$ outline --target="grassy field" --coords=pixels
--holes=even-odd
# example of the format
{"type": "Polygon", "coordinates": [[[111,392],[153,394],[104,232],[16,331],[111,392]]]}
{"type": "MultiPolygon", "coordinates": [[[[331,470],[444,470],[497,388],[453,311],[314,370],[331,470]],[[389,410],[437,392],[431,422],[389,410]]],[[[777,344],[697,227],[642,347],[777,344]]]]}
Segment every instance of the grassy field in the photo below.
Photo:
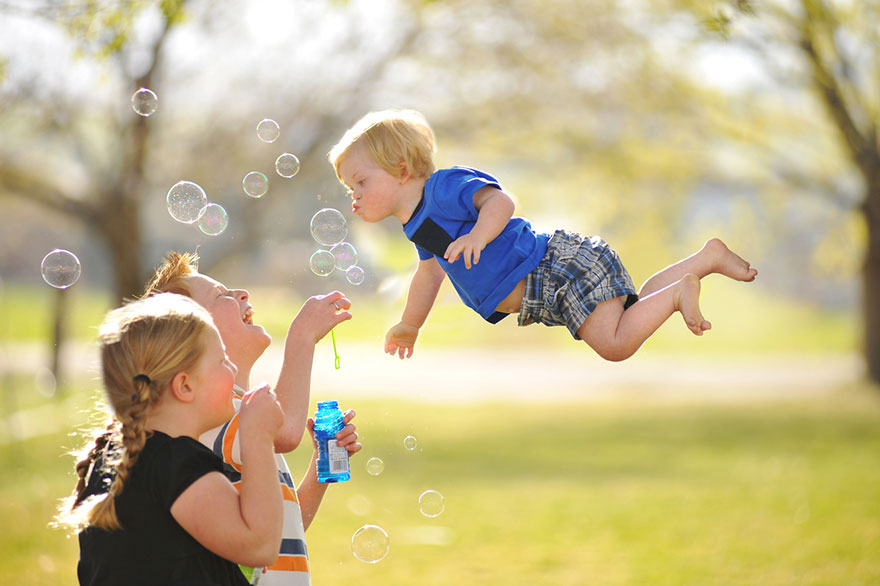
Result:
{"type": "MultiPolygon", "coordinates": [[[[880,584],[880,390],[863,385],[842,386],[786,402],[704,404],[649,399],[664,389],[614,389],[630,400],[581,402],[442,404],[359,398],[357,423],[365,448],[353,461],[353,481],[331,487],[308,538],[314,584],[381,585],[442,584],[639,585],[726,584],[797,585],[880,584]],[[388,556],[377,564],[365,564],[352,556],[351,535],[365,523],[382,526],[391,538],[388,556]],[[429,488],[445,495],[446,510],[434,519],[419,514],[418,496],[429,488]],[[364,464],[373,456],[385,461],[382,475],[367,475],[364,464]],[[415,452],[403,448],[403,437],[412,434],[419,442],[415,452]]],[[[65,453],[81,443],[72,433],[94,416],[97,382],[71,367],[65,385],[52,397],[19,363],[16,352],[25,347],[40,348],[49,333],[53,290],[5,286],[0,297],[0,360],[0,395],[0,517],[5,521],[0,543],[0,584],[75,585],[76,540],[49,526],[57,504],[71,490],[73,459],[65,453]]],[[[705,281],[703,311],[716,327],[702,339],[689,335],[679,323],[663,326],[641,352],[673,352],[746,361],[749,354],[804,353],[816,357],[853,353],[858,345],[857,321],[852,315],[834,314],[721,281],[705,281]]],[[[444,290],[418,345],[422,352],[442,346],[501,350],[514,346],[570,349],[573,343],[565,331],[537,326],[520,329],[509,319],[496,326],[485,325],[444,290]]],[[[343,354],[354,340],[379,341],[400,311],[400,302],[353,291],[354,318],[336,331],[343,354]]],[[[301,302],[282,289],[251,291],[258,318],[280,343],[301,302]]],[[[89,342],[110,302],[105,296],[71,288],[70,338],[89,342]]],[[[310,454],[302,449],[288,456],[296,477],[301,475],[310,454]]]]}
{"type": "MultiPolygon", "coordinates": [[[[308,536],[314,584],[412,585],[469,584],[623,585],[740,584],[784,585],[880,583],[880,396],[876,389],[842,387],[829,398],[782,404],[719,406],[656,403],[652,404],[480,404],[468,407],[393,401],[360,402],[358,422],[365,448],[353,461],[353,481],[332,487],[308,536]],[[382,526],[391,538],[389,555],[374,565],[353,558],[349,541],[357,528],[368,523],[382,526]],[[446,510],[434,519],[419,514],[418,496],[429,488],[444,494],[446,510]],[[372,456],[384,460],[384,471],[377,477],[365,473],[365,462],[372,456]],[[403,448],[403,437],[416,436],[418,448],[411,452],[403,448]]],[[[0,514],[5,528],[0,539],[0,584],[75,585],[76,540],[48,526],[57,502],[72,486],[72,459],[63,452],[79,442],[69,435],[93,402],[94,394],[84,388],[71,390],[66,398],[22,397],[20,414],[6,421],[0,449],[0,514]],[[25,430],[34,419],[56,422],[58,431],[17,441],[10,433],[10,424],[25,430]]],[[[303,472],[308,454],[302,451],[289,456],[296,477],[303,472]]]]}
{"type": "MultiPolygon", "coordinates": [[[[710,278],[703,281],[701,305],[704,314],[713,324],[713,330],[700,338],[690,335],[676,315],[646,343],[643,351],[712,354],[779,352],[857,352],[860,320],[848,312],[831,312],[805,302],[796,302],[789,298],[778,298],[755,287],[727,280],[710,278]]],[[[570,347],[575,343],[564,328],[549,328],[538,325],[518,329],[514,315],[492,326],[462,304],[449,284],[445,283],[429,319],[419,338],[419,347],[479,346],[484,347],[528,346],[532,345],[570,347]]],[[[0,343],[47,340],[52,332],[51,318],[57,292],[47,287],[24,287],[11,284],[0,290],[0,343]]],[[[399,320],[404,301],[402,297],[390,298],[348,286],[343,288],[352,301],[353,319],[340,326],[336,334],[340,340],[373,340],[380,344],[388,327],[399,320]]],[[[256,311],[255,319],[279,342],[285,337],[290,322],[306,299],[286,289],[251,289],[251,301],[256,311]]],[[[64,292],[70,312],[65,329],[69,338],[89,342],[95,339],[98,325],[112,302],[106,293],[72,288],[64,292]]],[[[338,283],[328,281],[326,291],[342,286],[338,283]]]]}

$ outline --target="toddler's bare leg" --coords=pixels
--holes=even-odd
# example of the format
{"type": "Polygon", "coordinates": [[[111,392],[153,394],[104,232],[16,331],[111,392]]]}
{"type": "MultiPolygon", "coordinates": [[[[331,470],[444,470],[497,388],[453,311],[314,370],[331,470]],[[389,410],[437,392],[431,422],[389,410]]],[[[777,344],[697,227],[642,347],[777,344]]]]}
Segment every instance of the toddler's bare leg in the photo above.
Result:
{"type": "Polygon", "coordinates": [[[750,267],[749,263],[734,253],[719,239],[714,238],[706,242],[700,251],[660,271],[646,281],[639,292],[640,298],[651,294],[679,280],[686,274],[692,274],[700,278],[713,273],[719,273],[736,280],[751,282],[757,274],[757,270],[750,267]]]}
{"type": "Polygon", "coordinates": [[[702,317],[699,306],[700,279],[694,274],[686,274],[673,283],[642,298],[627,310],[623,311],[623,298],[617,298],[599,304],[578,330],[579,336],[603,358],[613,361],[620,361],[632,356],[645,341],[676,311],[681,312],[689,329],[695,334],[699,335],[711,328],[711,324],[702,317]]]}

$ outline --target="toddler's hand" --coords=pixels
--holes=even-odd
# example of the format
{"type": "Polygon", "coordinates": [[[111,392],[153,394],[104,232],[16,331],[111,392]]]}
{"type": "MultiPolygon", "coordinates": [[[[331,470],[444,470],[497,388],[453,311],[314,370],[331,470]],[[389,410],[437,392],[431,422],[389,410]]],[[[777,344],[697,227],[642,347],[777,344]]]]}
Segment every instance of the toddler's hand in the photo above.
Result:
{"type": "Polygon", "coordinates": [[[419,332],[419,328],[400,322],[387,331],[385,342],[385,352],[390,355],[398,354],[400,359],[412,357],[413,349],[419,332]]]}
{"type": "Polygon", "coordinates": [[[351,306],[351,302],[340,291],[334,291],[325,295],[314,296],[307,299],[289,328],[288,337],[303,336],[313,343],[317,343],[335,326],[352,318],[352,314],[347,311],[351,306]]]}
{"type": "MultiPolygon", "coordinates": [[[[355,411],[350,409],[345,412],[342,419],[346,426],[336,434],[337,443],[348,451],[350,456],[362,449],[362,444],[357,441],[358,437],[356,430],[356,425],[349,423],[356,415],[355,411]]],[[[314,448],[317,449],[317,443],[314,437],[314,419],[310,416],[307,420],[307,426],[314,448]]]]}
{"type": "Polygon", "coordinates": [[[460,237],[451,243],[444,254],[444,258],[451,263],[455,262],[460,254],[462,254],[466,269],[470,269],[474,265],[478,264],[481,252],[487,244],[471,233],[469,233],[460,237]]]}
{"type": "Polygon", "coordinates": [[[264,385],[247,393],[242,399],[239,422],[240,432],[243,437],[262,437],[272,442],[280,429],[283,421],[283,412],[274,394],[268,385],[264,385]]]}

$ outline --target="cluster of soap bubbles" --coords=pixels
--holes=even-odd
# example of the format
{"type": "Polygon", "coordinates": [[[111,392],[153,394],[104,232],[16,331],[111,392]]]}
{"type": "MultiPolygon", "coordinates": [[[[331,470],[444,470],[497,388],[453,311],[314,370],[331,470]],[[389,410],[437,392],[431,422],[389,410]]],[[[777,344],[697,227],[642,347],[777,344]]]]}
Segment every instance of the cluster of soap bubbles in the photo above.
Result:
{"type": "Polygon", "coordinates": [[[333,208],[323,208],[314,214],[310,223],[310,232],[317,243],[330,249],[320,249],[313,253],[309,262],[312,272],[319,276],[329,276],[335,269],[344,272],[349,283],[356,286],[363,282],[365,275],[364,269],[357,265],[358,254],[354,246],[350,243],[345,241],[348,231],[347,223],[342,213],[333,208]]]}
{"type": "MultiPolygon", "coordinates": [[[[354,557],[360,561],[367,563],[377,563],[386,557],[390,551],[390,539],[388,534],[382,527],[372,524],[366,524],[357,529],[351,537],[351,547],[354,557]]],[[[445,511],[445,496],[437,490],[429,489],[422,492],[418,498],[419,511],[424,517],[436,518],[445,511]]],[[[384,470],[385,465],[382,459],[377,457],[371,457],[366,463],[366,471],[372,476],[379,476],[384,470]]],[[[406,450],[414,451],[418,444],[417,439],[411,435],[407,435],[404,439],[403,443],[406,450]]]]}
{"type": "Polygon", "coordinates": [[[56,249],[49,252],[43,259],[41,265],[41,273],[43,278],[47,284],[58,289],[65,289],[73,285],[80,277],[82,268],[79,260],[76,255],[69,251],[62,249],[56,249]]]}
{"type": "MultiPolygon", "coordinates": [[[[268,176],[258,171],[252,171],[246,174],[242,182],[244,193],[248,196],[254,198],[260,198],[267,193],[269,185],[268,176]]],[[[293,154],[284,152],[275,159],[275,169],[277,174],[284,178],[292,178],[300,171],[300,160],[293,154]]],[[[280,137],[280,126],[276,121],[267,118],[262,120],[257,124],[256,131],[258,138],[265,143],[272,143],[280,137]]]]}
{"type": "Polygon", "coordinates": [[[199,184],[189,181],[180,181],[171,187],[168,192],[166,198],[167,209],[172,218],[179,222],[189,224],[198,223],[199,230],[208,235],[215,236],[221,234],[228,227],[228,216],[226,211],[221,205],[209,202],[205,191],[199,184]]]}

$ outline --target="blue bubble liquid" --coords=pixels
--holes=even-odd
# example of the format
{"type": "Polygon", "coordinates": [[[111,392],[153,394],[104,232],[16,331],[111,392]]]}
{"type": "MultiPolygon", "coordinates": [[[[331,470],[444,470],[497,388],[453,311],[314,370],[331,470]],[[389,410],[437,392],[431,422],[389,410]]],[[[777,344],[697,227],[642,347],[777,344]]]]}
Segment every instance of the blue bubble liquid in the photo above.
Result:
{"type": "Polygon", "coordinates": [[[315,417],[314,431],[319,453],[317,464],[318,481],[322,483],[332,483],[350,480],[349,460],[348,453],[346,449],[337,445],[336,434],[344,428],[343,416],[338,407],[337,401],[323,401],[318,403],[318,407],[315,417]]]}

